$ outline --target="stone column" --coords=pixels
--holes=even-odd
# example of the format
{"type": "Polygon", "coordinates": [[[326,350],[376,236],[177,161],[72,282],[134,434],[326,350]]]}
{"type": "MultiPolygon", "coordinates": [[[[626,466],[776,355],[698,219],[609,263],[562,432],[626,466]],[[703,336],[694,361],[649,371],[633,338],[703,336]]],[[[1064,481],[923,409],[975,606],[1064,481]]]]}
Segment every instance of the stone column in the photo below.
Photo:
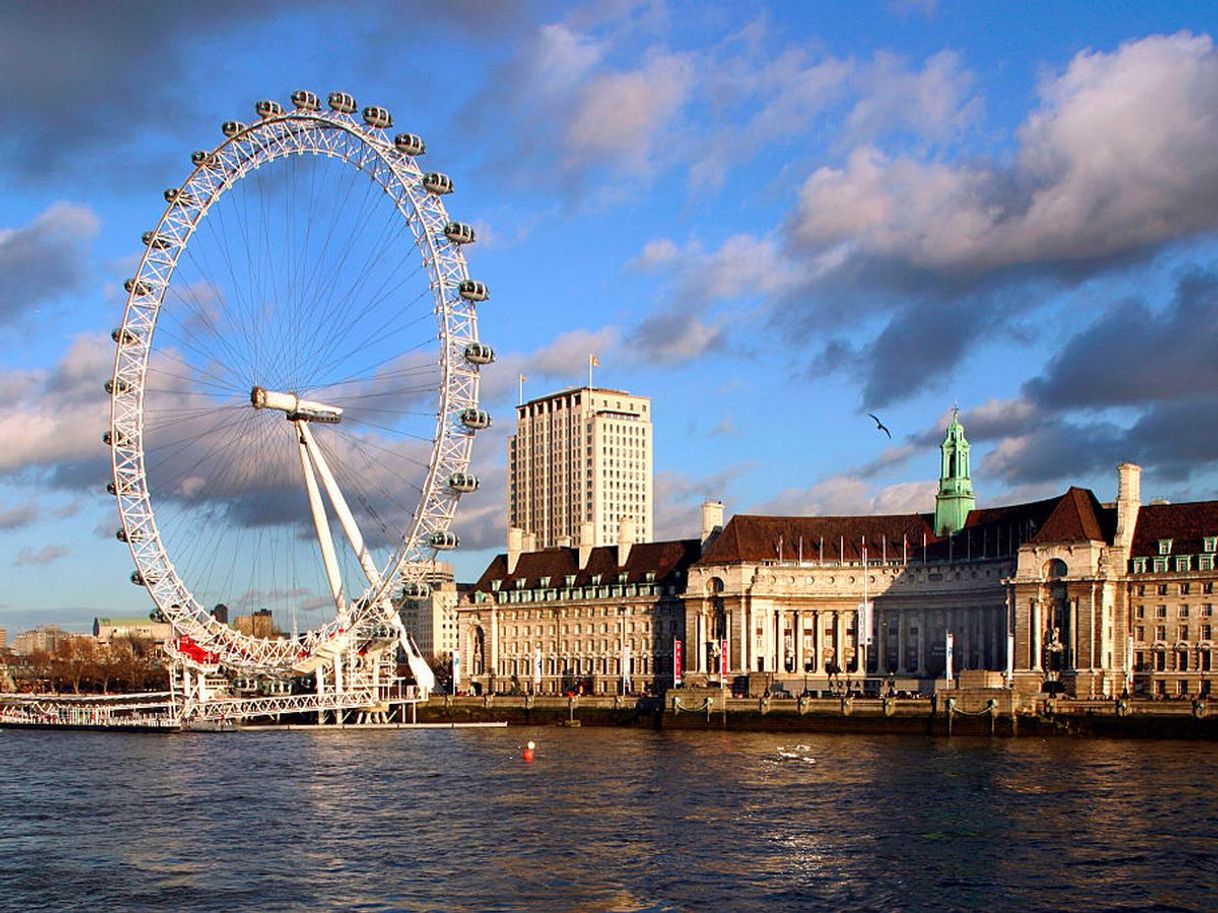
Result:
{"type": "Polygon", "coordinates": [[[697,653],[697,662],[694,672],[706,674],[706,642],[707,610],[705,600],[695,619],[695,642],[694,647],[697,653]]]}
{"type": "Polygon", "coordinates": [[[804,650],[804,634],[803,630],[804,622],[803,613],[796,609],[792,614],[792,623],[795,670],[796,674],[803,674],[805,665],[804,650]]]}
{"type": "Polygon", "coordinates": [[[898,620],[898,651],[897,674],[902,675],[908,674],[907,662],[908,644],[908,618],[910,613],[907,609],[899,612],[897,616],[898,620]]]}
{"type": "Polygon", "coordinates": [[[824,644],[823,631],[825,620],[825,612],[817,610],[812,612],[814,628],[813,633],[813,642],[814,660],[816,665],[814,671],[819,674],[824,674],[824,644]]]}
{"type": "Polygon", "coordinates": [[[1029,666],[1032,671],[1042,671],[1041,656],[1041,610],[1040,601],[1038,598],[1031,600],[1029,612],[1029,666]]]}
{"type": "Polygon", "coordinates": [[[887,612],[876,610],[874,616],[875,633],[873,647],[873,653],[875,657],[876,674],[882,677],[887,674],[887,612]]]}
{"type": "Polygon", "coordinates": [[[924,610],[918,611],[919,627],[917,651],[917,665],[915,674],[921,677],[925,677],[927,673],[926,666],[926,648],[928,636],[928,623],[929,613],[924,610]]]}
{"type": "Polygon", "coordinates": [[[845,634],[845,613],[838,611],[834,611],[834,633],[835,665],[845,673],[846,665],[844,652],[845,634]]]}

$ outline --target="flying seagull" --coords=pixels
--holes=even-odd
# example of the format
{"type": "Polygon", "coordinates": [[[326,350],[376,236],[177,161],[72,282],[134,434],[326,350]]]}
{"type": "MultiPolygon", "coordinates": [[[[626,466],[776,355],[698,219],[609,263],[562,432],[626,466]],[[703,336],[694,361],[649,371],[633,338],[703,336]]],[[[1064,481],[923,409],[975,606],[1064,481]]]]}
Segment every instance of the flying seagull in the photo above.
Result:
{"type": "Polygon", "coordinates": [[[876,422],[877,430],[882,431],[891,439],[892,437],[890,430],[884,425],[876,415],[869,413],[867,414],[876,422]]]}

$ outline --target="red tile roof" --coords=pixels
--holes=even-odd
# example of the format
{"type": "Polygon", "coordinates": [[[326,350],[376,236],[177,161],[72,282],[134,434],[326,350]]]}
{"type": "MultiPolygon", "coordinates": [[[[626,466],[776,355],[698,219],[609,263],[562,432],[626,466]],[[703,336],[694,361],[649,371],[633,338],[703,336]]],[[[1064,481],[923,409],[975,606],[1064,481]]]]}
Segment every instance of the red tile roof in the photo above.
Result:
{"type": "Polygon", "coordinates": [[[744,515],[734,515],[699,563],[705,565],[717,565],[782,560],[796,560],[801,556],[806,561],[861,561],[863,540],[867,542],[869,560],[878,560],[886,549],[890,560],[900,555],[906,542],[912,556],[914,549],[921,550],[924,535],[927,541],[936,541],[927,515],[911,514],[906,515],[839,517],[795,517],[744,515]]]}
{"type": "Polygon", "coordinates": [[[507,554],[496,555],[473,588],[482,591],[491,591],[491,580],[500,580],[502,589],[516,588],[518,580],[524,580],[524,589],[541,588],[541,578],[550,577],[550,587],[561,588],[566,586],[565,577],[574,575],[576,586],[590,585],[594,575],[601,575],[601,583],[617,583],[620,572],[626,571],[628,583],[644,582],[648,573],[654,573],[656,583],[683,584],[685,570],[699,558],[701,547],[698,539],[633,544],[624,567],[617,564],[617,545],[593,547],[586,567],[581,570],[578,565],[579,549],[571,547],[558,547],[520,554],[513,573],[507,573],[507,554]]]}
{"type": "Polygon", "coordinates": [[[1133,556],[1157,556],[1159,539],[1172,539],[1172,555],[1198,554],[1203,551],[1203,537],[1218,536],[1218,501],[1205,501],[1174,504],[1153,504],[1142,506],[1139,511],[1131,552],[1133,556]]]}
{"type": "Polygon", "coordinates": [[[1090,490],[1072,487],[1058,501],[1053,511],[1036,532],[1033,541],[1039,544],[1061,542],[1092,541],[1112,542],[1116,524],[1116,509],[1103,507],[1090,490]]]}

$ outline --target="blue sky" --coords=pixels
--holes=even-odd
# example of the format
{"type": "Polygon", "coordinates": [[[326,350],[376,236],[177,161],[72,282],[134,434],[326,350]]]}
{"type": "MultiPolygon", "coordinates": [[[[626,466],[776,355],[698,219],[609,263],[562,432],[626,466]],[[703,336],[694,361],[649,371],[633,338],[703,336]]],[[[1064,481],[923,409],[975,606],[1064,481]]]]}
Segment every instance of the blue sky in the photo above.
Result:
{"type": "Polygon", "coordinates": [[[587,353],[599,355],[597,382],[654,398],[657,537],[696,535],[698,502],[719,496],[730,512],[869,513],[931,510],[942,426],[956,402],[974,448],[973,479],[980,505],[1044,497],[1077,483],[1112,498],[1118,461],[1142,463],[1144,498],[1212,499],[1218,464],[1218,244],[1218,60],[1215,7],[1200,3],[940,3],[933,2],[360,4],[7,4],[0,13],[0,322],[10,343],[0,364],[5,449],[0,450],[0,624],[13,632],[40,620],[84,628],[96,614],[143,614],[148,598],[127,581],[131,557],[113,538],[115,508],[104,492],[109,331],[118,322],[142,232],[160,216],[162,190],[186,178],[191,151],[216,145],[222,120],[251,118],[256,100],[340,89],[391,110],[399,127],[427,137],[429,162],[455,177],[448,209],[480,230],[468,260],[494,296],[480,311],[481,333],[500,357],[484,376],[484,402],[499,422],[479,438],[475,461],[484,489],[461,504],[459,576],[472,579],[504,538],[504,447],[521,372],[530,397],[584,381],[587,353]],[[894,439],[879,435],[866,412],[880,414],[894,439]]]}

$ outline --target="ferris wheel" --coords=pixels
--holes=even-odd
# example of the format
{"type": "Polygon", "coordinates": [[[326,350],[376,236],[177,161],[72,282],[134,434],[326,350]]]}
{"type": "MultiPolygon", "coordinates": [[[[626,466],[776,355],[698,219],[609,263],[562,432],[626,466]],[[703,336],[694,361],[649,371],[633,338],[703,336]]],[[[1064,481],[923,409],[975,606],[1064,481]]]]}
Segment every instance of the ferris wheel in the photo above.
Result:
{"type": "Polygon", "coordinates": [[[448,175],[419,167],[426,145],[415,133],[392,133],[393,117],[382,107],[359,108],[350,94],[335,92],[324,106],[315,93],[298,91],[287,110],[275,101],[259,101],[251,123],[224,122],[219,146],[192,154],[192,169],[182,185],[167,190],[161,219],[142,238],[145,247],[128,290],[122,322],[116,330],[108,443],[121,526],[115,535],[129,545],[136,568],[132,576],[174,628],[176,657],[207,666],[259,673],[308,672],[343,652],[353,656],[403,645],[414,660],[393,599],[425,594],[434,559],[460,543],[451,525],[459,499],[479,486],[469,467],[474,436],[492,421],[478,403],[480,369],[494,360],[494,351],[477,337],[477,305],[489,297],[485,284],[470,277],[462,249],[476,239],[472,226],[449,218],[442,199],[454,189],[448,175]]]}

